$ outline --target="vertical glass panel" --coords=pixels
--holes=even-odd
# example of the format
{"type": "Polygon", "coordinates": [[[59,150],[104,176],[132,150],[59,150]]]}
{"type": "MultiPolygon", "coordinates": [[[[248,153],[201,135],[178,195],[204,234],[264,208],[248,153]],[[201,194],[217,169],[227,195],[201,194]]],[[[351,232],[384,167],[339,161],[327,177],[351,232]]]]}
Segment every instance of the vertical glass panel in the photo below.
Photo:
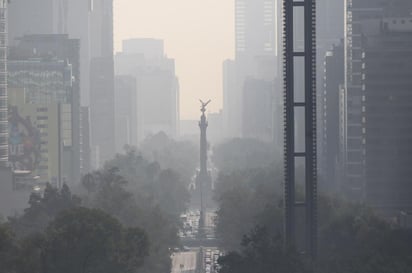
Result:
{"type": "Polygon", "coordinates": [[[298,102],[302,103],[305,102],[305,59],[302,57],[295,57],[294,60],[294,102],[298,102]]]}
{"type": "Polygon", "coordinates": [[[293,28],[294,36],[293,34],[294,40],[294,51],[297,52],[303,52],[305,48],[304,47],[304,8],[302,7],[294,7],[293,16],[293,22],[294,20],[293,28]]]}
{"type": "Polygon", "coordinates": [[[295,122],[294,126],[295,130],[295,142],[294,140],[295,148],[295,152],[297,153],[301,153],[305,152],[305,108],[303,107],[294,107],[295,118],[295,122]]]}

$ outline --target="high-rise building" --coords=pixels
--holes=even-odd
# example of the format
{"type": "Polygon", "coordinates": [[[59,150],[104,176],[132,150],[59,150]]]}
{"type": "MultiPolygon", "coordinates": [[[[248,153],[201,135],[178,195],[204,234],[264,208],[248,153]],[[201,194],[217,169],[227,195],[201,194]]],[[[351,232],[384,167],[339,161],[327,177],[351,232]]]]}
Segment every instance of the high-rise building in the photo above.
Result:
{"type": "Polygon", "coordinates": [[[7,97],[8,96],[7,89],[7,27],[7,0],[1,0],[0,3],[0,167],[6,167],[8,164],[8,108],[7,97]]]}
{"type": "Polygon", "coordinates": [[[364,76],[361,81],[364,87],[362,106],[362,127],[365,167],[364,173],[365,177],[365,191],[364,196],[366,203],[374,207],[387,209],[412,211],[412,171],[410,167],[412,163],[412,92],[412,32],[412,16],[398,18],[387,18],[382,21],[382,28],[378,34],[368,37],[363,53],[364,76]]]}
{"type": "Polygon", "coordinates": [[[11,46],[18,43],[17,38],[27,35],[48,34],[67,34],[70,39],[79,39],[81,44],[80,51],[80,91],[82,105],[89,105],[89,95],[90,45],[90,21],[93,0],[20,0],[18,1],[10,1],[9,7],[8,26],[9,27],[8,36],[11,46]]]}
{"type": "MultiPolygon", "coordinates": [[[[243,94],[244,86],[247,79],[252,77],[258,80],[262,79],[273,82],[276,87],[276,83],[279,62],[278,57],[279,44],[278,40],[279,22],[279,1],[273,0],[235,0],[235,61],[227,61],[223,64],[224,104],[223,112],[225,133],[226,137],[241,137],[243,132],[243,105],[244,107],[243,94]],[[267,67],[272,67],[268,71],[267,67]]],[[[271,113],[271,118],[274,122],[275,113],[271,113]]],[[[275,99],[274,95],[270,98],[275,99]]],[[[277,90],[279,94],[281,90],[277,90]]],[[[271,130],[273,134],[273,128],[271,130]]]]}
{"type": "MultiPolygon", "coordinates": [[[[24,85],[23,87],[36,89],[49,88],[50,93],[55,93],[54,97],[47,97],[49,103],[58,102],[53,99],[59,100],[65,97],[62,90],[53,90],[54,86],[50,84],[64,74],[52,72],[57,68],[51,63],[62,63],[71,66],[71,76],[65,76],[64,81],[71,82],[71,90],[65,98],[71,106],[72,148],[71,150],[73,154],[72,159],[73,172],[70,178],[70,183],[76,183],[80,182],[80,43],[78,39],[69,39],[67,35],[46,35],[30,35],[19,38],[18,42],[15,46],[10,48],[9,58],[16,70],[9,71],[9,81],[13,75],[17,77],[12,80],[24,85]],[[42,80],[43,75],[38,74],[43,70],[52,76],[42,80]],[[31,85],[27,79],[33,80],[36,84],[31,85]],[[45,65],[45,60],[53,60],[49,64],[45,65]],[[45,79],[51,83],[44,84],[45,79]]],[[[36,103],[40,103],[43,97],[40,93],[39,96],[34,97],[36,103]]],[[[17,89],[22,86],[16,85],[17,89]]]]}
{"type": "Polygon", "coordinates": [[[223,64],[223,113],[224,135],[227,136],[233,136],[240,131],[240,128],[236,128],[241,124],[236,122],[238,113],[240,113],[241,109],[237,109],[241,106],[240,103],[240,96],[238,96],[236,86],[236,62],[233,60],[225,60],[223,64]]]}
{"type": "Polygon", "coordinates": [[[103,166],[104,162],[111,159],[115,154],[115,134],[114,85],[114,70],[113,47],[113,0],[94,0],[92,3],[92,8],[90,30],[90,54],[91,58],[90,71],[90,108],[91,130],[92,156],[92,165],[96,168],[103,166]]]}
{"type": "Polygon", "coordinates": [[[80,130],[81,134],[80,139],[80,154],[81,152],[80,161],[80,172],[81,176],[83,176],[87,174],[91,171],[91,160],[90,155],[91,157],[90,136],[90,118],[89,107],[87,107],[83,106],[82,108],[81,106],[81,119],[80,126],[81,126],[80,130]]]}
{"type": "Polygon", "coordinates": [[[407,0],[388,0],[384,1],[362,0],[346,1],[345,52],[345,83],[343,92],[341,96],[341,141],[340,145],[343,177],[341,185],[350,197],[361,200],[375,207],[399,209],[403,206],[409,206],[410,186],[408,186],[409,171],[407,166],[412,159],[408,151],[409,144],[411,140],[408,134],[411,113],[408,109],[408,103],[411,99],[407,90],[411,88],[409,63],[410,49],[412,44],[410,23],[412,7],[412,2],[407,0]]]}
{"type": "Polygon", "coordinates": [[[137,90],[136,81],[135,77],[131,76],[115,76],[115,89],[116,129],[116,152],[120,153],[124,152],[124,146],[126,145],[137,146],[137,125],[138,127],[137,118],[137,106],[138,102],[137,97],[137,90]]]}
{"type": "MultiPolygon", "coordinates": [[[[71,105],[57,102],[47,103],[28,103],[25,96],[27,91],[23,88],[10,88],[10,116],[9,120],[10,126],[10,136],[9,140],[10,152],[10,163],[15,173],[26,172],[33,177],[37,177],[36,181],[42,183],[51,183],[57,186],[61,186],[63,182],[70,183],[72,174],[72,158],[71,109],[71,105]]],[[[28,186],[23,184],[26,179],[20,181],[16,180],[18,188],[28,186]]]]}
{"type": "Polygon", "coordinates": [[[242,136],[246,138],[252,138],[267,142],[273,141],[273,124],[272,115],[273,111],[272,106],[273,83],[264,80],[248,79],[245,82],[243,92],[243,103],[242,136]]]}
{"type": "Polygon", "coordinates": [[[91,54],[90,41],[91,37],[90,20],[92,12],[92,6],[93,0],[63,0],[67,2],[64,4],[66,21],[65,23],[67,31],[59,34],[68,34],[70,39],[80,39],[80,82],[81,106],[90,106],[90,58],[91,54]]]}
{"type": "Polygon", "coordinates": [[[128,75],[134,77],[136,81],[137,95],[137,144],[149,135],[157,134],[162,131],[171,137],[177,137],[179,125],[179,84],[178,79],[175,73],[175,64],[174,59],[167,58],[164,54],[163,40],[151,39],[131,39],[123,42],[123,52],[116,55],[116,75],[128,75]]]}
{"type": "Polygon", "coordinates": [[[113,46],[114,48],[113,39],[113,0],[92,0],[91,3],[91,9],[90,38],[91,58],[95,58],[106,57],[112,59],[113,57],[113,46]]]}
{"type": "Polygon", "coordinates": [[[63,183],[64,178],[68,184],[74,182],[77,162],[73,157],[78,155],[75,150],[79,148],[73,145],[72,99],[72,66],[65,61],[33,59],[35,60],[8,60],[8,83],[10,90],[9,98],[10,110],[9,129],[10,162],[14,171],[29,171],[35,176],[40,176],[41,182],[63,183]]]}
{"type": "Polygon", "coordinates": [[[26,35],[39,34],[67,34],[67,0],[38,0],[34,1],[28,0],[21,0],[17,1],[10,1],[9,8],[8,24],[9,28],[9,40],[11,45],[14,45],[16,38],[26,35]]]}
{"type": "Polygon", "coordinates": [[[275,55],[277,50],[277,35],[276,4],[276,0],[235,0],[235,33],[236,59],[243,58],[243,57],[250,58],[260,55],[275,55]]]}
{"type": "Polygon", "coordinates": [[[324,182],[320,184],[325,187],[326,190],[337,191],[338,172],[337,174],[339,151],[339,126],[340,122],[339,115],[339,92],[344,82],[344,53],[343,40],[341,43],[332,47],[330,51],[328,51],[324,57],[324,76],[322,88],[322,92],[319,93],[320,101],[319,107],[320,109],[320,121],[318,127],[320,131],[320,139],[321,152],[319,155],[319,163],[320,179],[324,182]]]}

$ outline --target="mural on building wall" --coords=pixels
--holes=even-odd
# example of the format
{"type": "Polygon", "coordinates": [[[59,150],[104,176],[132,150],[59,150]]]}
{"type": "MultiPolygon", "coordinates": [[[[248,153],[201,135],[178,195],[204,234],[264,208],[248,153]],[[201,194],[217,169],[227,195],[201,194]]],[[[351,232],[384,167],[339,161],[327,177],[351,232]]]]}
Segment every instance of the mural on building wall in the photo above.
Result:
{"type": "Polygon", "coordinates": [[[23,118],[19,115],[17,106],[11,106],[9,109],[9,158],[14,170],[24,170],[33,172],[38,167],[40,160],[40,151],[41,143],[39,130],[32,124],[30,117],[23,118]]]}

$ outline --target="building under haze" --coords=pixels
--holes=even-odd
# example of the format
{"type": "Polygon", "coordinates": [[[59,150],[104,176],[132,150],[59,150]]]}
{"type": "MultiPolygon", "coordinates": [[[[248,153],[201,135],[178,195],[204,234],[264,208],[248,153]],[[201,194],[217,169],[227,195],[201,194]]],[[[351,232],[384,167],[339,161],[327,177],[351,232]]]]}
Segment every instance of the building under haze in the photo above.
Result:
{"type": "Polygon", "coordinates": [[[410,149],[412,145],[412,137],[411,126],[412,122],[411,91],[412,85],[411,78],[412,19],[411,15],[412,7],[412,2],[408,0],[394,0],[380,1],[354,0],[347,2],[346,11],[345,68],[345,86],[341,98],[341,118],[342,122],[340,132],[342,159],[342,187],[350,197],[363,200],[368,204],[374,207],[386,210],[394,210],[411,209],[412,204],[411,169],[412,153],[410,149]]]}
{"type": "Polygon", "coordinates": [[[25,35],[42,34],[66,34],[73,39],[79,39],[81,44],[80,53],[80,69],[81,79],[80,84],[82,105],[89,105],[90,88],[89,75],[90,71],[91,37],[91,18],[93,11],[93,6],[98,4],[98,1],[88,0],[35,0],[19,0],[10,2],[9,9],[9,17],[8,21],[9,31],[8,35],[11,45],[17,43],[16,39],[25,35]]]}
{"type": "Polygon", "coordinates": [[[258,55],[276,55],[277,45],[277,39],[276,0],[235,0],[235,36],[236,60],[244,58],[248,58],[251,59],[258,55]]]}
{"type": "Polygon", "coordinates": [[[7,24],[6,19],[7,11],[7,1],[1,0],[0,3],[0,168],[4,168],[8,166],[8,110],[7,95],[8,97],[7,88],[7,24]]]}
{"type": "Polygon", "coordinates": [[[73,153],[71,166],[73,167],[69,182],[74,183],[80,182],[80,149],[80,81],[80,45],[78,39],[69,39],[67,35],[60,35],[56,34],[48,35],[30,35],[21,37],[15,40],[19,42],[10,48],[9,61],[9,86],[17,88],[25,88],[31,103],[66,103],[71,105],[71,121],[72,135],[71,152],[73,153]],[[66,83],[71,85],[69,91],[62,87],[66,85],[66,83]],[[70,74],[66,72],[70,69],[70,74]]]}
{"type": "Polygon", "coordinates": [[[116,153],[120,153],[124,152],[124,146],[126,145],[137,146],[137,106],[138,102],[137,95],[136,79],[132,76],[115,76],[115,94],[116,138],[116,153]]]}
{"type": "Polygon", "coordinates": [[[67,10],[65,7],[67,1],[63,0],[38,0],[34,1],[30,0],[20,0],[16,1],[10,1],[9,8],[8,24],[9,28],[9,36],[10,44],[13,45],[16,38],[26,35],[39,34],[67,34],[66,22],[67,10]]]}
{"type": "Polygon", "coordinates": [[[137,124],[132,124],[137,130],[137,144],[148,136],[163,132],[174,138],[178,136],[179,120],[179,83],[175,71],[175,60],[165,57],[163,41],[155,39],[131,39],[123,42],[123,51],[116,55],[116,75],[128,75],[134,77],[136,81],[137,97],[137,124]]]}
{"type": "MultiPolygon", "coordinates": [[[[63,183],[72,181],[73,170],[72,149],[71,105],[66,103],[61,103],[57,101],[46,103],[36,102],[32,103],[27,99],[26,95],[31,92],[30,89],[20,88],[10,88],[10,95],[9,99],[10,107],[10,133],[9,143],[10,149],[10,163],[15,173],[27,172],[37,183],[50,183],[56,186],[61,186],[63,183]]],[[[16,188],[25,187],[30,185],[24,185],[23,181],[16,180],[16,188]]]]}
{"type": "Polygon", "coordinates": [[[73,87],[72,66],[65,61],[59,60],[44,60],[38,58],[23,60],[8,60],[8,83],[10,90],[8,102],[10,106],[9,121],[9,138],[10,154],[9,161],[14,171],[28,171],[34,176],[39,176],[39,182],[62,183],[64,178],[69,184],[77,178],[79,147],[74,145],[73,122],[72,108],[73,87]]]}
{"type": "MultiPolygon", "coordinates": [[[[275,87],[279,84],[277,72],[279,64],[278,55],[279,44],[278,39],[278,24],[279,2],[274,0],[260,0],[256,1],[248,0],[235,0],[235,60],[228,60],[223,63],[223,110],[225,133],[226,137],[239,137],[243,136],[244,118],[243,107],[245,104],[243,96],[246,82],[247,79],[253,78],[257,80],[264,80],[272,82],[275,87]]],[[[275,112],[278,108],[274,106],[270,119],[275,122],[275,112]]],[[[269,126],[274,138],[274,123],[269,126]]],[[[270,98],[274,101],[277,97],[274,93],[270,98]]],[[[272,88],[273,92],[281,92],[276,88],[272,88]]],[[[257,90],[256,95],[259,96],[261,90],[257,90]]]]}
{"type": "Polygon", "coordinates": [[[319,158],[319,165],[320,179],[322,179],[326,188],[333,191],[338,189],[338,169],[339,147],[339,127],[340,123],[339,108],[339,94],[344,82],[344,50],[343,41],[339,44],[334,46],[324,55],[324,77],[321,91],[319,95],[320,98],[319,109],[320,114],[318,127],[320,131],[319,145],[321,152],[319,158]]]}
{"type": "Polygon", "coordinates": [[[91,130],[92,156],[93,167],[97,168],[102,167],[106,160],[110,160],[115,154],[115,113],[114,106],[115,102],[114,97],[114,70],[113,47],[113,0],[94,0],[92,8],[90,28],[90,54],[91,58],[90,71],[90,108],[91,130]]]}
{"type": "Polygon", "coordinates": [[[273,82],[269,82],[264,80],[248,79],[245,82],[243,90],[243,107],[242,132],[242,136],[246,138],[252,138],[267,142],[272,142],[273,131],[272,127],[273,123],[273,108],[272,110],[273,102],[272,96],[273,92],[273,82]]]}
{"type": "Polygon", "coordinates": [[[80,134],[81,132],[80,141],[80,173],[81,177],[82,177],[87,174],[92,170],[91,165],[91,159],[90,130],[90,111],[89,107],[83,106],[81,107],[80,124],[80,134]]]}

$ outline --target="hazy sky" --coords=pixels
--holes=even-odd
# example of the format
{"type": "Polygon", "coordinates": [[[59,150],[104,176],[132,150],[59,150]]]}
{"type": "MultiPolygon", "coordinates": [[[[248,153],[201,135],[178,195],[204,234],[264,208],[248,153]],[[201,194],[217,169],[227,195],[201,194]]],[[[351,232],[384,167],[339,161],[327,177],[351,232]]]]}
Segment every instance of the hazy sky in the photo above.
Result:
{"type": "Polygon", "coordinates": [[[180,106],[182,119],[196,119],[200,116],[198,98],[213,100],[209,108],[213,112],[218,111],[222,106],[222,62],[228,58],[233,58],[234,52],[234,0],[114,0],[115,16],[114,20],[115,32],[114,37],[116,51],[121,51],[121,40],[132,38],[156,38],[165,40],[165,52],[168,57],[175,58],[176,62],[176,72],[180,82],[180,106]]]}

